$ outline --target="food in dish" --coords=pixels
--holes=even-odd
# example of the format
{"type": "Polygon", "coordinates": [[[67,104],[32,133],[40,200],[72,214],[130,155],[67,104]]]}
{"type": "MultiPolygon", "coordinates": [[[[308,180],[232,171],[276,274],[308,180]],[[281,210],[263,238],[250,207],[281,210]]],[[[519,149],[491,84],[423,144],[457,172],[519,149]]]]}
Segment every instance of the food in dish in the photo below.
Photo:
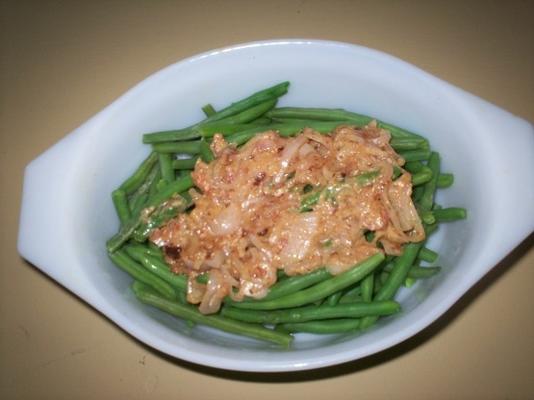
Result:
{"type": "Polygon", "coordinates": [[[435,189],[453,184],[453,175],[440,173],[439,155],[431,150],[426,138],[371,118],[339,109],[276,108],[277,99],[287,91],[289,83],[284,82],[254,94],[218,112],[209,105],[205,106],[206,119],[188,128],[144,135],[144,142],[153,146],[153,151],[133,175],[111,194],[121,222],[121,229],[107,244],[111,259],[135,278],[132,288],[140,300],[186,320],[288,346],[294,332],[333,333],[367,329],[379,317],[397,312],[401,307],[393,299],[401,285],[411,285],[415,279],[430,277],[439,271],[439,267],[421,266],[421,262],[434,262],[438,255],[423,244],[440,222],[465,218],[465,210],[461,208],[442,209],[434,203],[435,189]]]}

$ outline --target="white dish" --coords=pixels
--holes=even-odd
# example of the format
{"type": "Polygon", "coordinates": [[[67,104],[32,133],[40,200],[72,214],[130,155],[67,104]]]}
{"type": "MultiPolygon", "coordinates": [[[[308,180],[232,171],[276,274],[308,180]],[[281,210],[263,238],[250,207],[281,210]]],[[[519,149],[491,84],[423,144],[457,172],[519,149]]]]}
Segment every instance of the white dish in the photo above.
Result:
{"type": "Polygon", "coordinates": [[[442,314],[534,229],[534,129],[530,123],[432,76],[398,59],[371,49],[344,43],[310,40],[275,40],[238,45],[201,54],[169,66],[143,81],[29,164],[26,168],[18,247],[22,256],[143,342],[170,355],[196,363],[226,369],[249,371],[285,371],[311,369],[358,359],[394,345],[419,332],[442,314]],[[441,154],[443,170],[454,172],[456,180],[452,188],[442,191],[438,200],[445,206],[464,206],[470,211],[468,220],[444,225],[428,246],[440,252],[441,274],[401,293],[402,314],[385,319],[366,334],[331,336],[299,335],[291,351],[198,326],[192,330],[183,323],[138,302],[129,291],[130,278],[112,265],[106,254],[105,241],[117,231],[118,223],[109,194],[127,177],[151,149],[140,141],[142,133],[186,126],[202,118],[201,107],[208,102],[220,108],[253,92],[284,80],[292,81],[289,92],[278,105],[338,107],[369,115],[425,135],[441,154]]]}

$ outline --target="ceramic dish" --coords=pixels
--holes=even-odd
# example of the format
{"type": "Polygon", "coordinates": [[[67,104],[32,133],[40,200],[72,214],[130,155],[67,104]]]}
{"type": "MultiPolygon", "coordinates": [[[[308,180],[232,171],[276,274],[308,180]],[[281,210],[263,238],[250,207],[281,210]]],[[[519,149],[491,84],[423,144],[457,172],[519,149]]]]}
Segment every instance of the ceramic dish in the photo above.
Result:
{"type": "Polygon", "coordinates": [[[185,360],[218,368],[248,371],[286,371],[316,368],[358,359],[397,344],[420,331],[441,315],[534,229],[534,133],[532,125],[405,62],[375,50],[344,43],[309,40],[278,40],[244,44],[207,52],[179,62],[156,73],[133,88],[29,164],[26,169],[18,246],[22,256],[98,310],[136,338],[161,351],[185,360]],[[131,279],[112,265],[106,254],[105,241],[116,232],[119,224],[109,195],[135,168],[151,149],[140,141],[142,133],[186,126],[202,118],[201,107],[208,102],[220,108],[253,92],[284,80],[291,80],[291,89],[278,105],[338,107],[369,115],[425,135],[441,154],[443,170],[453,172],[456,179],[454,186],[440,193],[439,202],[445,205],[466,207],[469,211],[469,220],[444,225],[428,246],[438,251],[443,272],[432,279],[418,282],[411,290],[400,292],[401,314],[386,318],[368,332],[331,336],[299,335],[290,350],[197,326],[193,330],[182,322],[139,303],[129,291],[131,279]]]}

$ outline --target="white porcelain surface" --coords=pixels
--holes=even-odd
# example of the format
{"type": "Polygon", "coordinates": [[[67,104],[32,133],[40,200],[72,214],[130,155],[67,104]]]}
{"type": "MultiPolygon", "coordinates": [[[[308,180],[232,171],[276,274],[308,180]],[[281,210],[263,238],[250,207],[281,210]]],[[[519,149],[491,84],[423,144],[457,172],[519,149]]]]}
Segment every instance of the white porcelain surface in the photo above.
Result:
{"type": "Polygon", "coordinates": [[[398,59],[371,49],[343,43],[306,40],[280,40],[244,44],[208,52],[171,65],[143,81],[29,164],[26,169],[18,246],[22,256],[146,344],[174,356],[197,363],[227,369],[250,371],[284,371],[316,368],[357,359],[394,345],[417,333],[441,315],[501,259],[534,230],[534,129],[530,123],[444,82],[398,59]],[[368,333],[333,336],[299,335],[291,351],[198,326],[192,330],[181,322],[137,302],[129,290],[130,278],[111,264],[106,255],[105,242],[119,227],[109,195],[134,169],[150,149],[141,143],[141,133],[186,126],[202,118],[201,106],[209,102],[220,108],[255,91],[284,80],[292,81],[289,92],[278,105],[341,107],[378,118],[423,134],[442,155],[442,168],[455,174],[455,186],[440,193],[439,202],[446,206],[464,206],[470,211],[468,220],[444,225],[428,246],[439,251],[443,274],[401,292],[402,314],[384,320],[368,333]]]}

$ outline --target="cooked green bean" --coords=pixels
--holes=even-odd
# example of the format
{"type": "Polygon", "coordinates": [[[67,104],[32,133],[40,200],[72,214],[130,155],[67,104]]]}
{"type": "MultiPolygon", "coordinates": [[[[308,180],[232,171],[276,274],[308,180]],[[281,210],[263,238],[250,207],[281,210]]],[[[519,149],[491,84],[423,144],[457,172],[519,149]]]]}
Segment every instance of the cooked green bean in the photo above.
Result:
{"type": "MultiPolygon", "coordinates": [[[[405,280],[412,265],[422,245],[421,241],[420,243],[410,243],[404,246],[403,253],[394,260],[394,266],[386,281],[374,297],[374,301],[381,301],[393,299],[398,290],[405,280]]],[[[361,322],[361,328],[366,329],[375,323],[377,317],[364,317],[361,322]]]]}
{"type": "Polygon", "coordinates": [[[143,135],[143,143],[155,143],[196,139],[200,137],[197,128],[202,125],[225,119],[242,112],[263,102],[277,98],[286,93],[290,82],[284,82],[255,93],[250,96],[231,105],[219,111],[197,124],[187,128],[176,130],[156,132],[143,135]]]}
{"type": "Polygon", "coordinates": [[[158,153],[167,153],[184,154],[188,154],[195,155],[200,153],[201,143],[203,142],[196,140],[192,141],[166,142],[156,143],[152,145],[154,151],[158,153]]]}
{"type": "Polygon", "coordinates": [[[280,310],[267,311],[253,310],[249,310],[226,306],[221,310],[221,314],[226,317],[246,322],[266,324],[274,324],[300,322],[338,318],[356,318],[366,316],[381,316],[394,314],[400,310],[400,306],[397,302],[391,301],[381,301],[383,302],[343,304],[331,306],[330,305],[310,306],[280,310]]]}
{"type": "MultiPolygon", "coordinates": [[[[408,273],[408,278],[418,279],[429,278],[435,275],[441,271],[441,267],[437,266],[428,267],[424,267],[416,265],[412,265],[408,273]]],[[[391,264],[384,268],[384,272],[388,273],[391,272],[393,265],[391,264]]]]}
{"type": "Polygon", "coordinates": [[[433,210],[432,213],[437,223],[444,222],[449,222],[467,218],[467,212],[465,208],[455,207],[451,207],[449,208],[445,208],[433,210]]]}
{"type": "Polygon", "coordinates": [[[207,163],[213,161],[214,157],[213,153],[212,152],[208,143],[203,140],[200,140],[199,153],[202,160],[203,161],[207,163]]]}
{"type": "Polygon", "coordinates": [[[141,285],[134,285],[132,288],[138,299],[144,303],[155,307],[165,312],[180,318],[191,321],[198,324],[205,325],[227,332],[250,337],[256,339],[272,342],[285,347],[288,347],[293,339],[291,335],[282,332],[269,329],[259,325],[246,323],[229,319],[216,314],[208,315],[201,314],[197,307],[168,300],[160,296],[145,286],[141,285]]]}
{"type": "MultiPolygon", "coordinates": [[[[320,268],[307,274],[292,276],[276,283],[270,288],[268,294],[260,300],[262,301],[269,301],[292,294],[333,277],[325,268],[320,268]]],[[[258,300],[246,298],[240,303],[257,302],[258,300]]],[[[227,301],[231,304],[234,302],[227,301]]]]}
{"type": "Polygon", "coordinates": [[[340,109],[308,108],[288,107],[284,107],[282,108],[276,108],[265,114],[269,117],[275,119],[288,119],[292,118],[297,119],[305,119],[325,121],[347,121],[357,126],[362,127],[370,123],[371,121],[376,120],[379,127],[389,130],[393,138],[410,137],[416,137],[421,138],[421,136],[392,125],[383,122],[367,116],[340,109]]]}
{"type": "Polygon", "coordinates": [[[112,200],[116,211],[120,221],[123,226],[131,218],[130,209],[128,203],[127,197],[125,191],[121,189],[117,189],[112,192],[112,200]]]}
{"type": "Polygon", "coordinates": [[[162,179],[163,179],[168,183],[169,183],[175,180],[175,173],[174,169],[172,165],[172,158],[171,154],[165,153],[160,153],[158,155],[161,172],[162,179]]]}
{"type": "Polygon", "coordinates": [[[232,104],[218,112],[204,121],[203,123],[217,121],[232,116],[266,101],[276,99],[288,92],[289,82],[283,82],[255,93],[244,99],[232,104]]]}
{"type": "Polygon", "coordinates": [[[170,198],[175,194],[181,193],[187,190],[193,186],[193,182],[190,173],[188,175],[175,180],[167,185],[152,198],[147,202],[147,207],[155,207],[159,205],[170,198]]]}
{"type": "Polygon", "coordinates": [[[407,151],[399,152],[399,154],[406,162],[415,161],[421,161],[426,160],[429,158],[430,154],[430,150],[423,149],[419,149],[417,150],[411,150],[407,151]]]}
{"type": "Polygon", "coordinates": [[[187,290],[187,276],[171,272],[170,268],[166,263],[156,256],[152,255],[144,246],[138,245],[130,245],[125,245],[125,250],[128,254],[128,255],[141,264],[144,268],[160,278],[173,287],[177,291],[185,293],[187,290]]]}
{"type": "Polygon", "coordinates": [[[336,334],[356,331],[360,329],[360,319],[331,319],[333,320],[319,321],[313,321],[297,323],[293,323],[281,324],[281,328],[286,331],[296,333],[298,332],[320,334],[336,334]]]}
{"type": "Polygon", "coordinates": [[[437,188],[447,188],[451,186],[454,182],[454,175],[451,173],[440,173],[437,180],[437,188]]]}
{"type": "Polygon", "coordinates": [[[269,310],[296,307],[312,303],[325,298],[331,294],[343,289],[361,280],[379,266],[384,259],[383,253],[377,253],[344,272],[320,283],[308,288],[295,293],[272,300],[259,300],[255,302],[244,302],[232,304],[234,307],[261,310],[269,310]]]}
{"type": "Polygon", "coordinates": [[[429,278],[437,274],[441,271],[441,267],[437,266],[427,267],[416,266],[412,266],[409,271],[408,276],[410,278],[416,279],[429,278]]]}
{"type": "MultiPolygon", "coordinates": [[[[146,206],[147,209],[153,209],[176,194],[183,192],[193,186],[193,182],[190,175],[188,175],[173,182],[167,185],[160,191],[156,193],[153,197],[148,199],[146,206]]],[[[117,234],[107,241],[107,246],[108,252],[113,252],[120,248],[132,235],[141,223],[144,216],[138,215],[133,215],[121,228],[117,234]]]]}
{"type": "Polygon", "coordinates": [[[432,152],[429,157],[427,166],[432,172],[432,177],[424,186],[424,190],[420,200],[419,199],[419,204],[422,211],[427,211],[431,210],[433,205],[435,192],[437,187],[437,180],[440,173],[440,155],[436,152],[432,152]]]}
{"type": "Polygon", "coordinates": [[[159,207],[146,218],[144,218],[134,231],[132,235],[133,239],[139,242],[145,242],[154,229],[158,228],[168,221],[189,208],[190,204],[184,197],[177,195],[174,196],[172,201],[167,204],[163,207],[159,207]]]}
{"type": "Polygon", "coordinates": [[[206,117],[209,117],[214,115],[215,113],[216,115],[216,111],[214,108],[211,104],[207,104],[202,107],[202,111],[205,113],[206,117]]]}
{"type": "Polygon", "coordinates": [[[325,301],[326,305],[331,306],[336,306],[339,302],[339,301],[343,294],[343,290],[342,292],[341,290],[334,293],[327,297],[325,301]]]}
{"type": "Polygon", "coordinates": [[[426,247],[422,247],[418,254],[418,259],[422,260],[423,261],[431,263],[435,262],[438,258],[438,253],[426,247]]]}
{"type": "Polygon", "coordinates": [[[131,204],[131,215],[137,215],[141,212],[149,198],[149,193],[145,193],[135,198],[131,204]]]}
{"type": "Polygon", "coordinates": [[[125,250],[121,249],[109,254],[110,258],[114,264],[129,274],[135,279],[149,286],[167,299],[176,299],[176,292],[170,285],[159,277],[145,269],[128,255],[125,250]]]}
{"type": "Polygon", "coordinates": [[[172,165],[174,169],[179,170],[190,170],[194,169],[196,162],[198,159],[198,157],[192,157],[194,158],[181,159],[177,159],[173,160],[172,165]]]}
{"type": "Polygon", "coordinates": [[[259,125],[244,131],[234,133],[228,136],[226,139],[229,143],[233,143],[239,146],[245,143],[258,133],[271,130],[276,131],[283,137],[287,137],[292,136],[300,132],[307,127],[311,128],[320,133],[327,133],[331,131],[341,123],[338,121],[324,121],[296,120],[291,122],[279,123],[275,123],[263,126],[259,125]]]}
{"type": "MultiPolygon", "coordinates": [[[[433,224],[437,221],[436,220],[432,211],[421,210],[420,208],[419,213],[419,215],[423,223],[429,225],[433,224]]],[[[418,204],[417,201],[416,204],[418,204]]]]}
{"type": "Polygon", "coordinates": [[[393,138],[390,140],[390,144],[393,149],[398,152],[401,151],[411,150],[415,150],[420,148],[426,143],[426,139],[416,137],[412,138],[411,136],[406,138],[402,137],[403,138],[393,138]]]}
{"type": "Polygon", "coordinates": [[[424,167],[424,164],[420,161],[410,161],[405,163],[404,168],[405,169],[409,172],[413,174],[420,172],[424,167]]]}
{"type": "Polygon", "coordinates": [[[362,280],[361,285],[361,292],[362,300],[365,302],[371,302],[372,300],[374,288],[374,274],[370,274],[362,280]]]}
{"type": "Polygon", "coordinates": [[[275,106],[277,102],[277,98],[273,98],[275,99],[270,99],[258,104],[232,116],[222,119],[218,120],[219,123],[230,124],[244,124],[252,121],[258,118],[264,114],[275,106]]]}
{"type": "Polygon", "coordinates": [[[146,195],[150,193],[152,186],[156,184],[153,182],[159,180],[161,177],[161,170],[157,162],[153,166],[143,183],[130,195],[129,200],[129,205],[132,215],[136,214],[135,210],[141,210],[142,206],[146,200],[146,195]]]}
{"type": "Polygon", "coordinates": [[[256,120],[250,123],[242,124],[231,123],[227,123],[226,120],[223,120],[199,126],[197,130],[202,137],[207,138],[211,138],[217,133],[221,134],[226,137],[231,134],[248,130],[257,127],[264,127],[269,125],[271,123],[268,121],[260,121],[256,120]]]}
{"type": "Polygon", "coordinates": [[[158,161],[158,156],[153,151],[141,164],[133,174],[125,181],[121,184],[120,188],[128,195],[134,192],[144,181],[152,168],[158,161]]]}
{"type": "Polygon", "coordinates": [[[423,184],[429,181],[432,177],[432,172],[429,167],[423,166],[423,168],[418,172],[412,175],[412,185],[414,186],[418,186],[423,184]]]}

